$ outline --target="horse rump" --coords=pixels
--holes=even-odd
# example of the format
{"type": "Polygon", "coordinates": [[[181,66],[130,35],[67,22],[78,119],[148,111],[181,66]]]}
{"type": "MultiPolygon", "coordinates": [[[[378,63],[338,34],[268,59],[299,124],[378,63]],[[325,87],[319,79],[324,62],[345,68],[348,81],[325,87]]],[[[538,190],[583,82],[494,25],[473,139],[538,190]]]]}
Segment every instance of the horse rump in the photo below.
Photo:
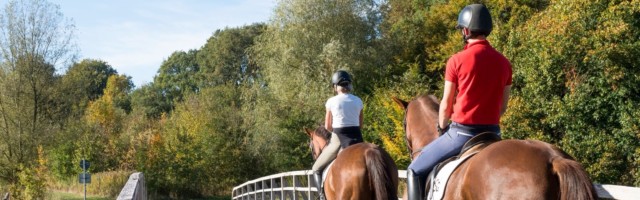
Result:
{"type": "Polygon", "coordinates": [[[398,172],[397,167],[389,154],[385,150],[378,146],[373,144],[366,144],[370,147],[365,152],[365,157],[367,170],[371,186],[375,192],[375,200],[397,200],[398,172]]]}
{"type": "Polygon", "coordinates": [[[552,164],[553,172],[558,176],[560,188],[560,200],[572,200],[576,199],[585,200],[593,200],[598,199],[596,191],[588,176],[582,166],[577,161],[567,158],[561,156],[557,156],[552,160],[552,164]]]}

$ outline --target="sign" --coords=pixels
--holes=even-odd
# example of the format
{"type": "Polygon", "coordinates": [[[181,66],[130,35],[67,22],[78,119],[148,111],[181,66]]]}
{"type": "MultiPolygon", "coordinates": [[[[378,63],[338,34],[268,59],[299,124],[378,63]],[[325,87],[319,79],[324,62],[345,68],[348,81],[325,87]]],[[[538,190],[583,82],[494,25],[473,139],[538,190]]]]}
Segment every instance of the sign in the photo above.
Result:
{"type": "Polygon", "coordinates": [[[84,159],[80,161],[80,166],[83,170],[87,170],[90,166],[90,162],[86,160],[84,160],[84,159]]]}
{"type": "Polygon", "coordinates": [[[79,176],[79,183],[91,183],[91,174],[87,173],[80,173],[79,176]]]}

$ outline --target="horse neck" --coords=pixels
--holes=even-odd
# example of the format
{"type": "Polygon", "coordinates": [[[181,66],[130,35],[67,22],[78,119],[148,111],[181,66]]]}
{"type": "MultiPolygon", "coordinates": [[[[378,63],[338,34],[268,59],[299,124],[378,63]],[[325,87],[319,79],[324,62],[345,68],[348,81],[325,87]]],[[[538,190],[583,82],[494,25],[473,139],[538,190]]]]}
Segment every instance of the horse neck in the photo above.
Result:
{"type": "Polygon", "coordinates": [[[320,135],[314,135],[314,139],[313,140],[317,142],[316,144],[318,145],[319,149],[319,151],[321,151],[326,147],[328,142],[329,142],[328,140],[324,138],[319,136],[320,135]]]}
{"type": "Polygon", "coordinates": [[[407,116],[407,129],[408,139],[412,147],[412,151],[416,151],[422,148],[437,138],[438,138],[439,134],[436,129],[436,125],[438,120],[438,110],[437,112],[438,105],[434,103],[433,99],[429,97],[418,98],[418,99],[410,104],[406,114],[412,116],[407,116]]]}

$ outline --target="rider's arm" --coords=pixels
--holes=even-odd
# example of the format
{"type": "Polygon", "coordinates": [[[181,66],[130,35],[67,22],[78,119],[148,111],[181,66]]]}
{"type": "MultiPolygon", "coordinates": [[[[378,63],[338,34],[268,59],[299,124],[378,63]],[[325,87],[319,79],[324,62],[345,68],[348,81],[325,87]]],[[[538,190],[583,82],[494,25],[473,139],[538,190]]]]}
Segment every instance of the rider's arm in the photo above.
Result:
{"type": "Polygon", "coordinates": [[[445,81],[445,83],[443,97],[440,104],[439,113],[439,118],[438,122],[440,127],[445,129],[448,124],[450,118],[453,111],[453,104],[455,99],[455,95],[456,84],[452,82],[448,81],[445,81]]]}
{"type": "Polygon", "coordinates": [[[506,111],[508,106],[508,102],[510,97],[510,91],[511,85],[506,85],[503,91],[503,93],[502,106],[500,112],[500,116],[502,116],[506,111]]]}
{"type": "Polygon", "coordinates": [[[359,116],[359,121],[360,129],[364,128],[363,127],[363,112],[361,109],[359,116]]]}
{"type": "Polygon", "coordinates": [[[325,127],[327,130],[332,132],[333,131],[332,128],[332,114],[330,109],[328,108],[326,109],[325,122],[325,127]]]}

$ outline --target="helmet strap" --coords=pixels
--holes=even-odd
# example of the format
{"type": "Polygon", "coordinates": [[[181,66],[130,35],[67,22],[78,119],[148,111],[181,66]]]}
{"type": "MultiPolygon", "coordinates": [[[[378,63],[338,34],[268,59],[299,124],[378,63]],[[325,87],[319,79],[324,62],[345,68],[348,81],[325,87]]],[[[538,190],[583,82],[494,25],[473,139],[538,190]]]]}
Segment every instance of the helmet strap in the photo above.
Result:
{"type": "Polygon", "coordinates": [[[470,32],[467,28],[463,28],[461,29],[462,33],[462,37],[464,44],[464,45],[468,44],[468,41],[471,36],[470,32]],[[469,32],[469,34],[466,33],[469,32]]]}
{"type": "Polygon", "coordinates": [[[468,37],[463,34],[462,37],[462,39],[464,43],[464,45],[467,45],[468,43],[468,37]]]}

